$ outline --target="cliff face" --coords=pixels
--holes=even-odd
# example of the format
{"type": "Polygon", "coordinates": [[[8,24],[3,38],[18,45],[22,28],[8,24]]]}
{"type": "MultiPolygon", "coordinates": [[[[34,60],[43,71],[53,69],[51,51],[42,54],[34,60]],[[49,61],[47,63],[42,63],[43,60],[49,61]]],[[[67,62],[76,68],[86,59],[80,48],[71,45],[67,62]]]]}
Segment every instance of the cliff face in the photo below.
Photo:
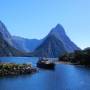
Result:
{"type": "Polygon", "coordinates": [[[5,25],[0,21],[0,33],[5,41],[12,46],[13,46],[13,42],[11,34],[9,33],[5,25]]]}
{"type": "Polygon", "coordinates": [[[7,43],[3,38],[2,34],[0,32],[0,56],[20,56],[25,54],[17,50],[7,43]]]}
{"type": "Polygon", "coordinates": [[[13,39],[12,41],[12,36],[11,35],[8,31],[5,25],[0,21],[0,56],[17,56],[21,55],[19,56],[24,55],[24,53],[16,49],[14,46],[15,45],[13,39]]]}

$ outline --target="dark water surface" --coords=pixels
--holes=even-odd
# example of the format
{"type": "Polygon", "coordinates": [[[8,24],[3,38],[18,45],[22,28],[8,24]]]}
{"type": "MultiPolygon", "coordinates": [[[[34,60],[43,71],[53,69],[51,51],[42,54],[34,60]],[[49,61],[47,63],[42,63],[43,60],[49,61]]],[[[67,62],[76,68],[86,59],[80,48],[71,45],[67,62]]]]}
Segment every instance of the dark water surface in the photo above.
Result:
{"type": "MultiPolygon", "coordinates": [[[[24,75],[20,76],[6,77],[0,78],[0,90],[90,90],[90,68],[86,68],[81,66],[68,65],[64,64],[57,64],[56,67],[55,71],[44,70],[40,70],[40,71],[32,75],[24,75]]],[[[30,63],[30,62],[35,66],[36,61],[37,63],[38,58],[22,57],[14,58],[16,57],[12,58],[14,57],[10,58],[0,58],[0,62],[7,62],[24,63],[30,63]]]]}

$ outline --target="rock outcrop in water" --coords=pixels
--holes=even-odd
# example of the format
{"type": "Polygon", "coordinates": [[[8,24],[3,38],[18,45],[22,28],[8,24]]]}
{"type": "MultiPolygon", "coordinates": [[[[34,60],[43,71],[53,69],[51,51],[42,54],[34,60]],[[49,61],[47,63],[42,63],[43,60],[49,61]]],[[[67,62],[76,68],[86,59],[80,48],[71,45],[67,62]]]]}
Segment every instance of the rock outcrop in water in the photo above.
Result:
{"type": "Polygon", "coordinates": [[[32,67],[31,64],[21,64],[7,63],[0,63],[0,77],[5,76],[11,76],[18,75],[29,74],[33,73],[37,71],[37,69],[32,67]]]}

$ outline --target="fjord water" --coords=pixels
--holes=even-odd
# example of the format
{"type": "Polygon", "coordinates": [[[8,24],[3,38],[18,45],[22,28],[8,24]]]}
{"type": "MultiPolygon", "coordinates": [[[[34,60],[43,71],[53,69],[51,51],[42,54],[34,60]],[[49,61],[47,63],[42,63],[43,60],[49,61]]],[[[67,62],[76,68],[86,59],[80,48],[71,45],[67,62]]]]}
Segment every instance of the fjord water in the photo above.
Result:
{"type": "MultiPolygon", "coordinates": [[[[82,66],[78,66],[62,64],[57,64],[54,71],[45,70],[41,70],[38,72],[34,74],[30,75],[13,76],[11,77],[1,77],[0,80],[0,90],[90,90],[90,68],[86,68],[82,66]]],[[[7,57],[5,58],[0,58],[0,62],[7,62],[24,63],[29,63],[31,62],[35,67],[35,65],[38,60],[38,58],[22,57],[15,57],[17,58],[13,57],[7,57]]]]}

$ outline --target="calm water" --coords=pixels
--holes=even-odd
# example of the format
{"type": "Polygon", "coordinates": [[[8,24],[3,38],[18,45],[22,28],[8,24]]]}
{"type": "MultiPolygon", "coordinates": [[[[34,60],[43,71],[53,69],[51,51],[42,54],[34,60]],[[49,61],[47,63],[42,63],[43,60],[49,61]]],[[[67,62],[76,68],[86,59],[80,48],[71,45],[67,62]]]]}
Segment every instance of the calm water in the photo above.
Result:
{"type": "MultiPolygon", "coordinates": [[[[8,77],[0,78],[0,90],[90,90],[90,70],[89,68],[85,68],[81,66],[66,65],[64,64],[58,64],[57,66],[56,64],[56,69],[55,71],[41,70],[39,72],[32,75],[26,75],[20,76],[8,77]]],[[[35,66],[36,61],[37,63],[38,58],[31,58],[25,57],[27,58],[23,57],[18,57],[20,58],[0,58],[0,62],[7,62],[24,63],[30,63],[30,62],[35,66]]]]}

